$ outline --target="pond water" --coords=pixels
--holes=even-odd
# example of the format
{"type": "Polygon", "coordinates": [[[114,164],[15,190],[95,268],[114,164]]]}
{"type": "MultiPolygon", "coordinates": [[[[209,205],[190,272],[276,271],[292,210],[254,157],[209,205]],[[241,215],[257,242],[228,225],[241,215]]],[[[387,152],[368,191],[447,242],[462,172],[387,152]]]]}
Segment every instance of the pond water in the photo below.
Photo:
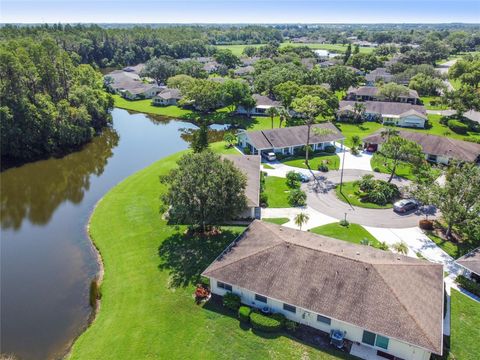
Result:
{"type": "MultiPolygon", "coordinates": [[[[142,114],[133,114],[116,108],[113,112],[113,125],[81,150],[59,159],[49,159],[6,170],[0,174],[1,189],[0,200],[1,238],[1,324],[0,353],[12,353],[23,359],[49,359],[61,357],[73,339],[84,330],[91,312],[88,302],[89,283],[98,271],[95,254],[86,235],[86,225],[94,205],[108,190],[127,176],[168,155],[187,148],[191,132],[198,127],[190,123],[152,117],[142,114]]],[[[224,126],[212,126],[212,137],[223,136],[224,126]]]]}

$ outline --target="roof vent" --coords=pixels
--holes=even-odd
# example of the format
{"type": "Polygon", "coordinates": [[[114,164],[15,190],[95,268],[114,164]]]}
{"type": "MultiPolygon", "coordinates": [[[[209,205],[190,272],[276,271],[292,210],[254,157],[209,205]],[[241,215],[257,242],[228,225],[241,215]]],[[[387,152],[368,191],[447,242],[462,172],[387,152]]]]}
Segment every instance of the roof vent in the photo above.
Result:
{"type": "Polygon", "coordinates": [[[360,255],[360,253],[358,252],[356,252],[356,255],[360,255]]]}

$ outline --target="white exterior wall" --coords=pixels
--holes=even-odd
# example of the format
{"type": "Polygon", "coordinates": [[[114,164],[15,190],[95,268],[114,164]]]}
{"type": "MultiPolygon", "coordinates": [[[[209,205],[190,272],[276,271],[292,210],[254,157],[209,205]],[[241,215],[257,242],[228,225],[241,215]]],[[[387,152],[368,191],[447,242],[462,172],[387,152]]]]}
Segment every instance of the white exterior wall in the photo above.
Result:
{"type": "MultiPolygon", "coordinates": [[[[232,287],[232,292],[240,296],[242,303],[251,307],[263,308],[264,306],[268,306],[273,313],[282,313],[289,319],[297,322],[320,330],[329,333],[331,329],[346,331],[346,339],[354,342],[358,342],[367,347],[373,347],[362,343],[363,329],[357,326],[339,320],[331,319],[330,325],[317,321],[317,313],[300,308],[297,305],[295,314],[283,309],[283,302],[273,299],[268,298],[267,304],[261,302],[255,301],[255,293],[245,289],[230,284],[232,287]]],[[[374,347],[373,348],[393,355],[406,360],[429,360],[431,353],[427,350],[423,349],[389,337],[388,349],[384,349],[379,347],[374,347]]],[[[228,291],[217,287],[217,280],[210,278],[210,284],[212,293],[222,296],[228,291]]],[[[296,304],[288,304],[294,306],[296,304]]]]}
{"type": "Polygon", "coordinates": [[[413,127],[424,128],[425,126],[425,119],[422,118],[414,115],[410,115],[410,116],[403,117],[398,119],[397,125],[399,126],[406,127],[413,127]]]}

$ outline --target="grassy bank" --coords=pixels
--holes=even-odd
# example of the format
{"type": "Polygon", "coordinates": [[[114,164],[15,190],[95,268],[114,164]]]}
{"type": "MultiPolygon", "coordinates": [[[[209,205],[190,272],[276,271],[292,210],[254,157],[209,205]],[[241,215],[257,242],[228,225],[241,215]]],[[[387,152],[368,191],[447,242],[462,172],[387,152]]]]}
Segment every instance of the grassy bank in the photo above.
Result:
{"type": "Polygon", "coordinates": [[[366,230],[363,226],[356,224],[350,224],[347,226],[342,226],[338,223],[331,223],[311,229],[310,231],[317,234],[326,236],[354,243],[359,244],[365,239],[369,241],[371,245],[378,248],[380,244],[378,240],[366,230]]]}
{"type": "Polygon", "coordinates": [[[344,354],[336,356],[318,350],[291,339],[287,335],[261,336],[241,327],[236,317],[213,305],[197,306],[193,298],[194,285],[199,274],[242,229],[241,227],[226,227],[220,236],[201,238],[184,236],[184,227],[169,226],[161,217],[159,196],[165,188],[159,182],[158,177],[173,168],[182,153],[178,153],[159,161],[131,176],[115,187],[100,201],[91,219],[90,233],[103,258],[105,274],[102,286],[102,304],[94,323],[75,341],[69,359],[199,359],[266,358],[290,359],[294,358],[327,359],[345,358],[344,354]]]}
{"type": "MultiPolygon", "coordinates": [[[[339,156],[335,154],[323,153],[315,153],[310,155],[309,163],[311,170],[318,170],[319,165],[326,163],[329,170],[338,170],[340,162],[339,156]]],[[[297,156],[299,157],[286,158],[281,160],[282,163],[289,166],[301,168],[308,169],[305,163],[305,156],[297,156]]]]}
{"type": "Polygon", "coordinates": [[[480,304],[452,288],[451,295],[451,324],[450,353],[448,359],[477,360],[480,353],[480,329],[478,325],[480,322],[480,304]]]}

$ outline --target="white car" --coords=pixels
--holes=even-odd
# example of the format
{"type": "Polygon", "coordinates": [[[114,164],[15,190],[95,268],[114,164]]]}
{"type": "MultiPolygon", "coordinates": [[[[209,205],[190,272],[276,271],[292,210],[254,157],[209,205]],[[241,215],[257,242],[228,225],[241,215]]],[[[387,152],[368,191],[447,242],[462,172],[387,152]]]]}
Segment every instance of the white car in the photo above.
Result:
{"type": "Polygon", "coordinates": [[[271,152],[267,152],[269,153],[262,153],[262,156],[268,161],[274,161],[276,160],[276,156],[275,153],[271,152]]]}
{"type": "Polygon", "coordinates": [[[419,205],[417,201],[413,199],[402,199],[402,200],[395,202],[393,208],[395,212],[404,213],[411,210],[416,209],[419,205]]]}

